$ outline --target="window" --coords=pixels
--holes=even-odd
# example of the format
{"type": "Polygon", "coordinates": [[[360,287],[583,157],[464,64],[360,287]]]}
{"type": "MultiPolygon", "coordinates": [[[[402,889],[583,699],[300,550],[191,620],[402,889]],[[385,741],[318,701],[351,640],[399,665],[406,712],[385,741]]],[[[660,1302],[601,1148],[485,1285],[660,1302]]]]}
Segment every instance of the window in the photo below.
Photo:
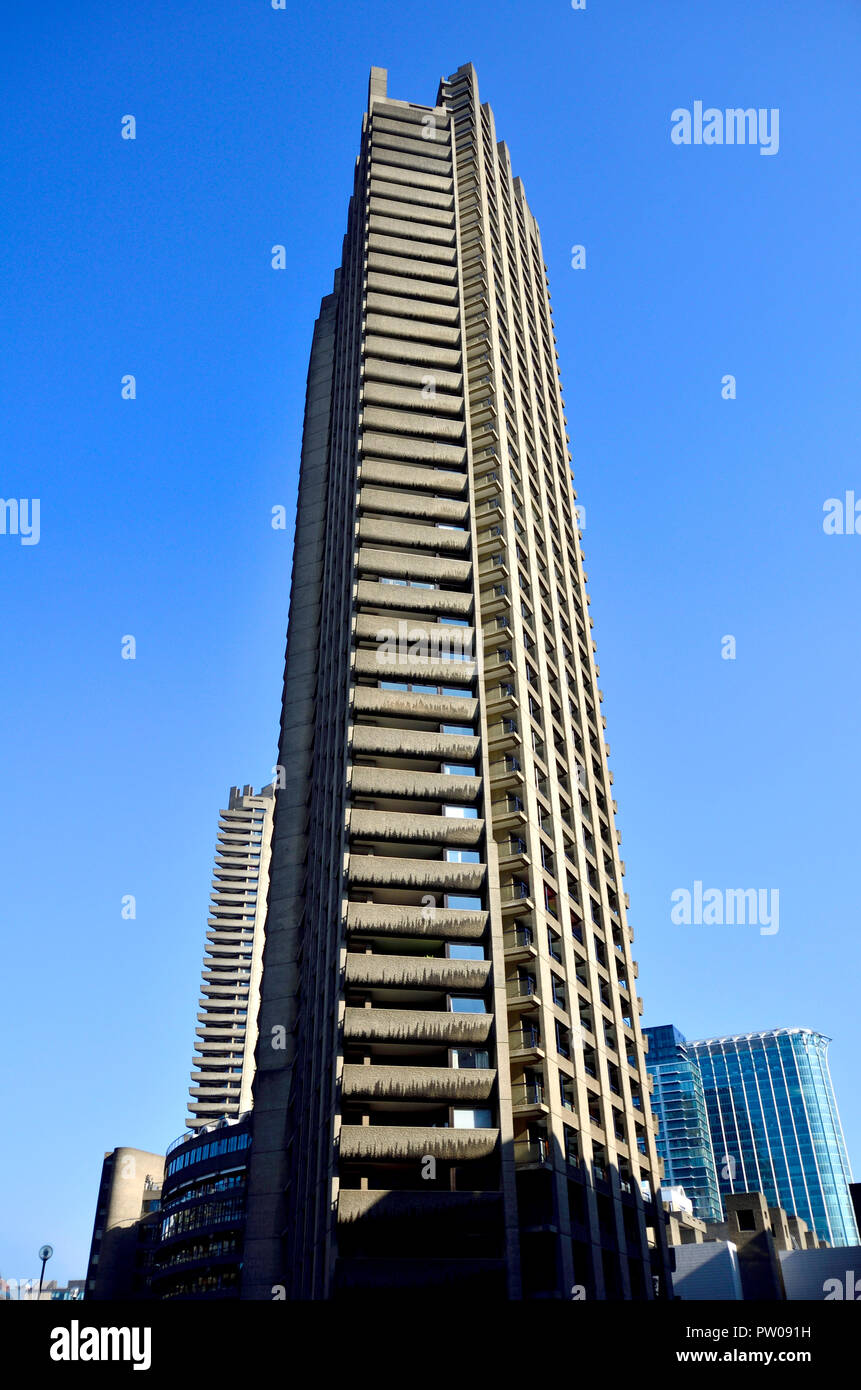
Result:
{"type": "Polygon", "coordinates": [[[475,807],[452,805],[444,805],[442,807],[442,815],[453,818],[459,818],[478,819],[478,809],[475,807]]]}
{"type": "Polygon", "coordinates": [[[491,1109],[476,1109],[454,1108],[452,1114],[454,1128],[491,1128],[493,1124],[492,1113],[491,1109]]]}
{"type": "Polygon", "coordinates": [[[455,943],[448,946],[447,950],[448,958],[452,959],[485,960],[485,953],[482,945],[472,944],[465,944],[455,943]]]}
{"type": "Polygon", "coordinates": [[[487,1013],[486,1005],[483,999],[466,996],[449,996],[449,1007],[451,1012],[456,1013],[464,1013],[483,1014],[487,1013]]]}
{"type": "Polygon", "coordinates": [[[459,895],[445,894],[445,907],[458,910],[482,910],[482,901],[480,897],[472,895],[459,895]]]}
{"type": "Polygon", "coordinates": [[[456,775],[473,777],[477,776],[475,768],[469,765],[456,763],[442,763],[442,773],[450,775],[456,775]]]}
{"type": "Polygon", "coordinates": [[[490,1064],[489,1052],[481,1049],[465,1048],[452,1049],[452,1068],[457,1069],[465,1069],[488,1068],[490,1064]]]}
{"type": "Polygon", "coordinates": [[[478,851],[455,849],[447,849],[445,853],[445,858],[447,862],[454,863],[459,863],[476,864],[480,863],[480,856],[478,851]]]}

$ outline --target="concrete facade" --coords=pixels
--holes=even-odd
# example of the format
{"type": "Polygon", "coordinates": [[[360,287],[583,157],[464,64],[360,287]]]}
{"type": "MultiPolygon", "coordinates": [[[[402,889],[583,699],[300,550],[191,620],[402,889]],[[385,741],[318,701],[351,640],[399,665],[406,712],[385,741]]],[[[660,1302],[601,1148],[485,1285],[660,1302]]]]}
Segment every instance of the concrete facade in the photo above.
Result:
{"type": "Polygon", "coordinates": [[[148,1298],[151,1254],[157,1235],[157,1227],[165,1160],[165,1156],[122,1146],[104,1155],[86,1282],[86,1298],[103,1300],[148,1298]]]}
{"type": "MultiPolygon", "coordinates": [[[[691,1215],[678,1203],[664,1203],[674,1296],[685,1298],[742,1298],[746,1300],[778,1301],[795,1296],[789,1293],[783,1278],[783,1259],[787,1253],[811,1254],[822,1248],[816,1235],[802,1219],[788,1214],[781,1208],[769,1206],[760,1192],[730,1194],[726,1199],[726,1219],[721,1222],[703,1222],[691,1215]],[[699,1255],[680,1253],[692,1245],[707,1253],[714,1247],[732,1250],[732,1263],[738,1272],[741,1292],[709,1293],[704,1291],[712,1275],[722,1277],[727,1272],[716,1253],[713,1267],[708,1253],[699,1255]],[[682,1282],[677,1287],[677,1274],[682,1282]]],[[[810,1277],[804,1272],[819,1266],[802,1261],[792,1267],[799,1280],[810,1277]]],[[[836,1263],[845,1265],[853,1252],[844,1249],[836,1263]]]]}
{"type": "Polygon", "coordinates": [[[188,1126],[192,1130],[226,1117],[235,1117],[250,1109],[252,1097],[274,803],[274,786],[265,787],[256,795],[251,786],[230,788],[228,807],[220,812],[213,879],[191,1081],[188,1126]]]}
{"type": "Polygon", "coordinates": [[[389,99],[385,71],[373,68],[340,270],[315,327],[308,378],[279,755],[287,779],[277,792],[260,1008],[242,1297],[320,1299],[361,1296],[535,1298],[649,1298],[666,1290],[666,1250],[655,1132],[612,791],[546,275],[537,226],[469,65],[441,84],[433,107],[389,99]]]}

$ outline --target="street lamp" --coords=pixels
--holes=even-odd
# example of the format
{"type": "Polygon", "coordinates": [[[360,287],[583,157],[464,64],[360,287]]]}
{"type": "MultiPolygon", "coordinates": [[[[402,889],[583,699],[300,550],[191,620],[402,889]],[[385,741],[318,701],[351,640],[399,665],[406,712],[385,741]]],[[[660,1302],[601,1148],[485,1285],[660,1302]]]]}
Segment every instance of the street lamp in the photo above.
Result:
{"type": "Polygon", "coordinates": [[[38,1299],[41,1300],[43,1281],[46,1263],[52,1256],[54,1252],[51,1245],[46,1244],[41,1247],[39,1251],[39,1257],[42,1263],[39,1285],[38,1299]]]}

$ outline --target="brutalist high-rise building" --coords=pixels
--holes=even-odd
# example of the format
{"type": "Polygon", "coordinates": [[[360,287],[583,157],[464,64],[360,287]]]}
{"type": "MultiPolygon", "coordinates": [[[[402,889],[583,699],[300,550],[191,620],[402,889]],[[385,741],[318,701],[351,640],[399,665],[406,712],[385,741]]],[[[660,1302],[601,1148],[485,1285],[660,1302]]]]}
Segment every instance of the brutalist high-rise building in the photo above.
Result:
{"type": "Polygon", "coordinates": [[[256,795],[252,786],[230,788],[228,807],[220,812],[213,879],[191,1081],[188,1126],[194,1130],[225,1117],[235,1119],[251,1107],[255,1046],[274,803],[274,786],[265,786],[256,795]]]}
{"type": "Polygon", "coordinates": [[[663,1285],[664,1235],[653,1193],[660,1179],[607,756],[547,282],[538,229],[470,65],[441,83],[434,107],[388,99],[385,71],[373,68],[341,264],[315,327],[307,389],[260,1016],[243,1296],[305,1298],[385,1296],[650,1298],[663,1285]]]}

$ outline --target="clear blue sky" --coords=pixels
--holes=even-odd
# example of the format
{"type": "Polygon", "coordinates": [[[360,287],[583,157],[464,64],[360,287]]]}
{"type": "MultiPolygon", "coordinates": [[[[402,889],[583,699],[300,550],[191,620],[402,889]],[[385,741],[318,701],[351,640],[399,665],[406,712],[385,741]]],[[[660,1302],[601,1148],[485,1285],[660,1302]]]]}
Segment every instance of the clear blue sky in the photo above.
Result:
{"type": "Polygon", "coordinates": [[[539,221],[549,269],[584,535],[646,1023],[674,1022],[692,1037],[786,1025],[814,1026],[833,1037],[832,1068],[851,1152],[861,1165],[861,1118],[857,1098],[861,536],[823,534],[823,501],[860,487],[858,66],[861,12],[854,0],[691,0],[512,3],[293,3],[282,13],[263,0],[48,3],[4,8],[0,48],[3,185],[0,347],[0,496],[41,499],[40,544],[0,535],[2,770],[3,1071],[0,1272],[11,1278],[37,1273],[36,1249],[51,1240],[57,1278],[84,1276],[102,1152],[118,1144],[160,1149],[183,1128],[216,819],[231,783],[268,782],[275,756],[292,540],[269,525],[273,505],[294,507],[307,354],[315,315],[338,261],[370,65],[389,67],[391,96],[430,103],[440,77],[471,59],[539,221]],[[694,104],[780,108],[780,152],[672,144],[669,114],[694,104]],[[699,879],[707,886],[779,888],[780,930],[672,925],[669,894],[699,879]],[[288,269],[270,269],[272,244],[287,246],[288,269]],[[137,660],[120,660],[122,635],[137,637],[137,660]],[[586,270],[570,269],[572,244],[587,246],[586,270]],[[123,374],[137,376],[137,400],[120,399],[123,374]],[[120,140],[123,115],[136,116],[137,141],[120,140]],[[737,400],[721,400],[721,377],[737,376],[737,400]],[[137,896],[137,920],[121,919],[122,895],[137,896]],[[723,635],[737,637],[737,660],[721,660],[723,635]]]}

